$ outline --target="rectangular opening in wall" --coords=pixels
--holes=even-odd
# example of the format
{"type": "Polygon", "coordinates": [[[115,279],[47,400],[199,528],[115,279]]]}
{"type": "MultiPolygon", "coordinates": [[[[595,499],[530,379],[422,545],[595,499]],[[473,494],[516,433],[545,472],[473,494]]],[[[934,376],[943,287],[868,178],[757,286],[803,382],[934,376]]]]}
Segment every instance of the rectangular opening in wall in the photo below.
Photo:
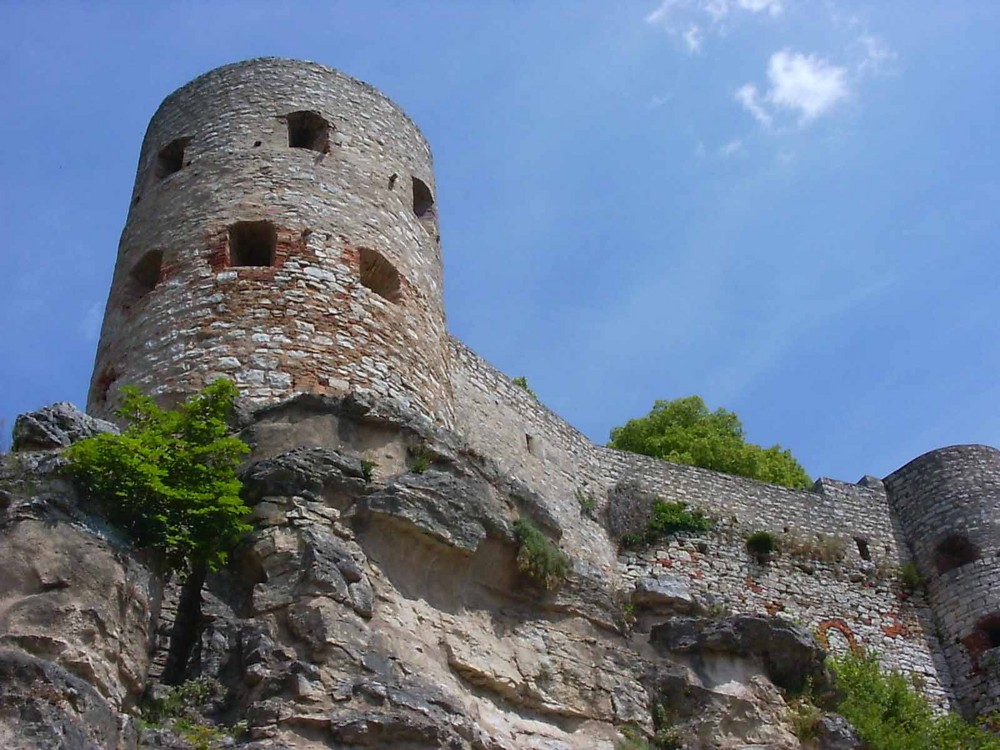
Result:
{"type": "Polygon", "coordinates": [[[863,560],[870,561],[871,559],[871,554],[868,542],[863,538],[859,537],[855,537],[855,541],[858,549],[859,554],[863,560]]]}
{"type": "Polygon", "coordinates": [[[525,436],[525,445],[528,452],[535,457],[541,458],[542,456],[541,442],[536,437],[526,433],[525,436]]]}
{"type": "Polygon", "coordinates": [[[231,226],[228,233],[229,247],[229,266],[244,267],[262,267],[273,266],[275,261],[276,237],[276,229],[272,223],[265,221],[239,222],[231,226]]]}
{"type": "Polygon", "coordinates": [[[321,153],[326,153],[329,149],[329,138],[330,124],[318,113],[307,111],[289,113],[286,117],[288,129],[288,140],[290,148],[300,148],[312,150],[321,153]]]}
{"type": "Polygon", "coordinates": [[[158,250],[148,252],[133,266],[125,282],[124,297],[124,304],[128,306],[136,302],[154,289],[159,281],[162,267],[162,252],[158,250]]]}
{"type": "Polygon", "coordinates": [[[190,139],[185,137],[176,139],[165,146],[158,153],[156,158],[155,171],[156,178],[162,179],[181,170],[184,164],[184,160],[185,150],[190,139]]]}
{"type": "Polygon", "coordinates": [[[366,248],[360,248],[360,280],[363,285],[388,301],[394,303],[400,303],[402,286],[400,276],[397,270],[386,258],[376,251],[366,248]]]}

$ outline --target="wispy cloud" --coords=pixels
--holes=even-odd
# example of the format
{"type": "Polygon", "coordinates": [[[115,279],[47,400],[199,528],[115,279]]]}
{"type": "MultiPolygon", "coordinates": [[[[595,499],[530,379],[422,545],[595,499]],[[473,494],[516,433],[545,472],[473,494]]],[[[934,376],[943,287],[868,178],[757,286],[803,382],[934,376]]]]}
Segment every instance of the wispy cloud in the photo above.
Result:
{"type": "Polygon", "coordinates": [[[778,16],[784,11],[783,0],[661,0],[660,4],[645,17],[646,22],[662,29],[682,42],[688,52],[693,54],[701,51],[707,37],[720,35],[724,32],[728,23],[732,23],[741,16],[754,15],[778,16]]]}
{"type": "Polygon", "coordinates": [[[880,75],[890,70],[893,65],[898,59],[898,55],[879,37],[865,32],[858,38],[856,46],[861,49],[861,58],[857,66],[858,73],[862,75],[880,75]]]}
{"type": "Polygon", "coordinates": [[[730,158],[739,155],[744,151],[744,147],[742,139],[735,139],[723,145],[718,150],[718,156],[725,158],[730,158]]]}
{"type": "Polygon", "coordinates": [[[684,33],[683,38],[688,49],[692,53],[700,51],[703,43],[703,34],[698,26],[692,25],[684,33]]]}
{"type": "Polygon", "coordinates": [[[673,94],[667,94],[665,95],[655,95],[650,98],[646,105],[648,109],[657,109],[670,102],[673,98],[673,94]]]}
{"type": "Polygon", "coordinates": [[[772,55],[768,64],[767,74],[769,87],[762,95],[754,84],[748,83],[739,88],[734,95],[737,101],[741,104],[764,126],[770,126],[778,113],[787,112],[797,116],[799,124],[805,124],[825,114],[849,96],[846,68],[836,66],[815,55],[806,55],[782,49],[772,55]]]}

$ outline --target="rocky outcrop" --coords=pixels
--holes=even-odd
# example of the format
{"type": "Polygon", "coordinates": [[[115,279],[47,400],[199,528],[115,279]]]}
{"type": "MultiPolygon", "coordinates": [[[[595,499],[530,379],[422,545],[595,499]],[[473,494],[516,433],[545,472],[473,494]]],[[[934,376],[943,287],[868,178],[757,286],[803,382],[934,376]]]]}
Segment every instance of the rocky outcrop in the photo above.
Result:
{"type": "MultiPolygon", "coordinates": [[[[0,485],[4,507],[0,564],[6,570],[0,619],[0,672],[9,676],[1,689],[0,737],[30,737],[22,747],[134,747],[134,716],[145,715],[141,743],[154,748],[187,748],[194,742],[255,748],[442,748],[498,750],[618,747],[625,727],[631,736],[672,737],[689,748],[801,747],[789,729],[784,691],[823,681],[823,654],[807,635],[775,617],[709,619],[710,603],[693,596],[686,580],[666,574],[642,580],[625,593],[580,551],[562,548],[574,561],[562,585],[548,590],[519,572],[513,521],[527,515],[555,545],[566,538],[545,498],[501,474],[489,460],[464,449],[461,439],[399,409],[362,398],[332,399],[310,395],[243,417],[239,428],[256,443],[241,476],[254,530],[225,570],[168,584],[162,612],[159,604],[164,583],[147,560],[83,507],[59,473],[59,454],[25,453],[0,485]],[[630,630],[624,606],[637,612],[641,622],[630,630]]],[[[823,748],[850,747],[834,716],[823,748]]]]}
{"type": "Polygon", "coordinates": [[[15,421],[12,438],[12,451],[33,451],[50,450],[68,447],[73,442],[105,432],[118,434],[118,428],[112,423],[86,415],[69,402],[61,402],[34,412],[19,415],[15,421]]]}
{"type": "Polygon", "coordinates": [[[703,618],[673,618],[653,627],[650,636],[652,645],[662,653],[685,656],[692,664],[704,665],[709,672],[713,661],[725,661],[740,665],[748,671],[759,671],[778,687],[800,693],[808,684],[819,691],[829,682],[824,665],[825,653],[808,632],[787,620],[775,617],[748,615],[737,615],[718,620],[703,618]]]}

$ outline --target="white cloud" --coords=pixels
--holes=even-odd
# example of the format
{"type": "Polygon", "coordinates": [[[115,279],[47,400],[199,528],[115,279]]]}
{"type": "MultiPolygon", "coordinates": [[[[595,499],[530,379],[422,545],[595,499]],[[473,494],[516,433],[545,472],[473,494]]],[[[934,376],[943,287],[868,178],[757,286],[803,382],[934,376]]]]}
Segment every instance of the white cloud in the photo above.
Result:
{"type": "Polygon", "coordinates": [[[694,53],[700,51],[703,41],[703,35],[699,27],[692,24],[684,34],[683,38],[690,52],[694,53]]]}
{"type": "Polygon", "coordinates": [[[673,94],[667,94],[665,95],[655,95],[651,97],[646,106],[650,109],[657,109],[670,102],[673,98],[673,94]]]}
{"type": "Polygon", "coordinates": [[[750,15],[764,14],[772,16],[780,15],[783,10],[783,0],[661,0],[660,4],[645,17],[646,22],[661,28],[684,43],[689,53],[696,53],[700,51],[706,38],[720,35],[725,32],[727,22],[736,20],[739,15],[750,15]]]}
{"type": "Polygon", "coordinates": [[[769,60],[767,74],[770,86],[762,96],[753,84],[746,84],[736,91],[735,98],[760,122],[766,126],[770,125],[776,113],[782,110],[797,113],[800,124],[805,124],[828,112],[840,102],[848,97],[847,70],[831,64],[815,55],[805,55],[787,50],[782,50],[773,54],[769,60]]]}
{"type": "Polygon", "coordinates": [[[813,55],[808,56],[783,50],[771,56],[767,73],[772,86],[768,93],[768,99],[777,106],[799,111],[804,120],[811,120],[829,110],[848,95],[845,69],[831,65],[824,60],[813,55]]]}
{"type": "Polygon", "coordinates": [[[743,143],[742,139],[735,139],[718,148],[718,155],[725,158],[733,157],[743,152],[743,143]]]}
{"type": "Polygon", "coordinates": [[[783,5],[782,0],[737,0],[737,5],[741,8],[756,13],[765,11],[774,16],[780,15],[783,10],[783,5]]]}

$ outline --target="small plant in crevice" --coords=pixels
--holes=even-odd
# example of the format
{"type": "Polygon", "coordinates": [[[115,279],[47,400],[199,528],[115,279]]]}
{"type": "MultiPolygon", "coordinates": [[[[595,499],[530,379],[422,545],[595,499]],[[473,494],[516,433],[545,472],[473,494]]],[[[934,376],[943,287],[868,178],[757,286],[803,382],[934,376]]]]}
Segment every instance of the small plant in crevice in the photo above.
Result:
{"type": "Polygon", "coordinates": [[[653,715],[654,735],[648,740],[640,727],[632,722],[618,727],[619,732],[623,738],[615,746],[616,750],[683,750],[684,746],[679,730],[671,725],[667,717],[666,712],[662,705],[658,704],[654,707],[653,715]]]}
{"type": "Polygon", "coordinates": [[[143,719],[147,724],[158,725],[168,720],[177,719],[196,720],[214,702],[225,699],[228,691],[217,679],[205,677],[199,677],[172,687],[161,697],[143,700],[140,704],[143,719]]]}
{"type": "Polygon", "coordinates": [[[581,488],[577,488],[574,493],[579,505],[580,509],[582,515],[593,520],[596,516],[597,502],[592,493],[581,488]]]}
{"type": "Polygon", "coordinates": [[[903,564],[899,571],[899,576],[898,580],[901,587],[908,593],[915,593],[922,589],[926,581],[915,562],[911,560],[903,564]]]}
{"type": "Polygon", "coordinates": [[[812,679],[808,677],[804,688],[799,695],[788,699],[788,718],[792,728],[792,732],[802,743],[817,738],[820,722],[825,712],[816,705],[813,691],[813,684],[812,679]]]}
{"type": "Polygon", "coordinates": [[[772,533],[765,531],[756,531],[749,535],[746,540],[746,548],[756,559],[758,563],[763,563],[767,561],[772,553],[776,550],[777,546],[775,538],[772,533]]]}
{"type": "Polygon", "coordinates": [[[361,459],[361,466],[363,481],[367,484],[371,484],[374,478],[374,471],[378,466],[377,462],[366,458],[361,459]]]}
{"type": "Polygon", "coordinates": [[[409,467],[410,471],[418,474],[422,474],[432,466],[434,455],[424,444],[409,448],[409,454],[410,460],[409,467]]]}
{"type": "Polygon", "coordinates": [[[537,399],[537,395],[529,385],[525,376],[519,376],[512,379],[512,383],[526,392],[535,399],[537,399]]]}
{"type": "Polygon", "coordinates": [[[566,576],[570,568],[570,559],[527,518],[519,518],[514,524],[514,532],[519,544],[516,560],[518,569],[536,583],[548,589],[556,588],[566,576]]]}

